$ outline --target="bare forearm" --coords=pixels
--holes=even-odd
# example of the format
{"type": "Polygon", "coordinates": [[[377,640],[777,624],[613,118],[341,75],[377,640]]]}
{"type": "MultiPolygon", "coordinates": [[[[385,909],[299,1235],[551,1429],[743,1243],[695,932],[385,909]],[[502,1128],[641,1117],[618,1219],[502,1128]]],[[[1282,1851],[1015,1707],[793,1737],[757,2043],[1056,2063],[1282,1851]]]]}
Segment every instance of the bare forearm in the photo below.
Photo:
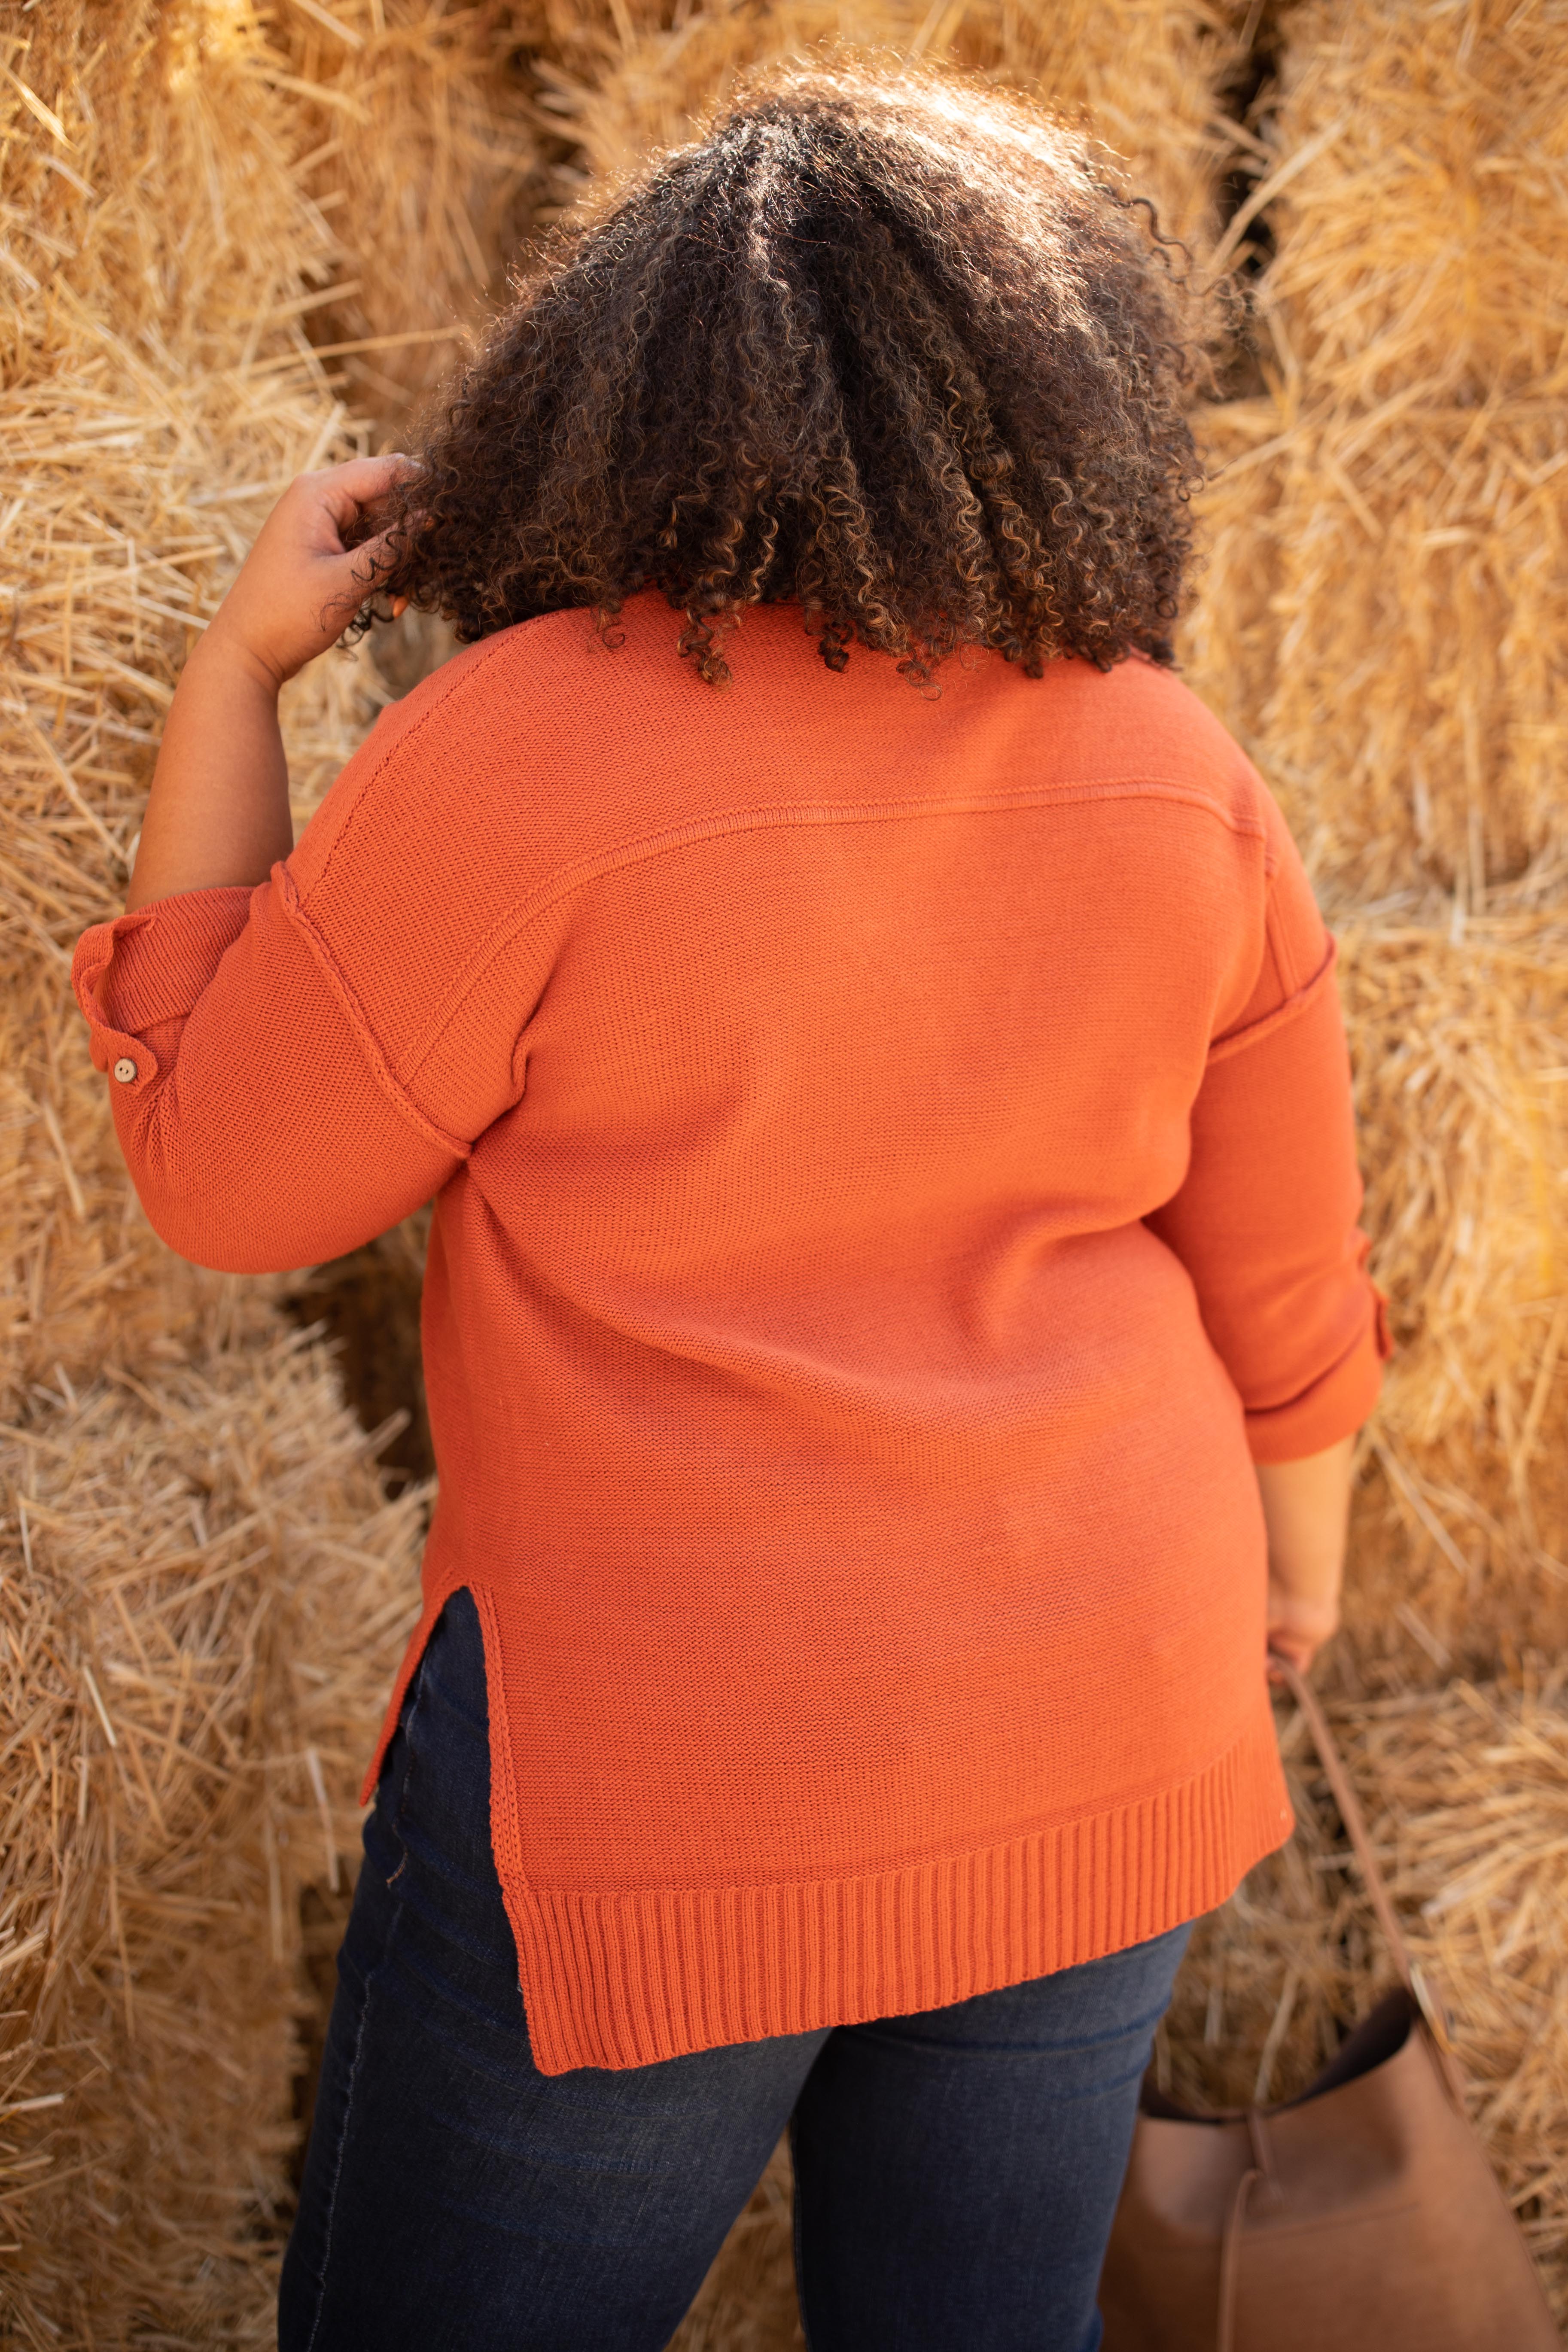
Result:
{"type": "Polygon", "coordinates": [[[275,508],[219,610],[186,663],[166,723],[127,900],[128,910],[185,890],[259,884],[293,846],[287,771],[278,714],[281,684],[333,643],[377,579],[378,539],[352,549],[348,544],[411,461],[393,456],[355,461],[299,477],[275,508]]]}
{"type": "Polygon", "coordinates": [[[1315,1455],[1287,1464],[1258,1465],[1257,1472],[1268,1535],[1270,1643],[1303,1667],[1337,1625],[1345,1554],[1354,1439],[1350,1437],[1315,1455]]]}
{"type": "Polygon", "coordinates": [[[1271,1571],[1303,1592],[1331,1596],[1337,1592],[1343,1565],[1354,1439],[1348,1438],[1320,1454],[1290,1463],[1258,1465],[1257,1472],[1268,1532],[1271,1571]]]}
{"type": "Polygon", "coordinates": [[[278,716],[278,680],[218,623],[205,635],[185,666],[166,722],[127,899],[127,910],[185,890],[258,883],[293,846],[286,762],[278,716]]]}

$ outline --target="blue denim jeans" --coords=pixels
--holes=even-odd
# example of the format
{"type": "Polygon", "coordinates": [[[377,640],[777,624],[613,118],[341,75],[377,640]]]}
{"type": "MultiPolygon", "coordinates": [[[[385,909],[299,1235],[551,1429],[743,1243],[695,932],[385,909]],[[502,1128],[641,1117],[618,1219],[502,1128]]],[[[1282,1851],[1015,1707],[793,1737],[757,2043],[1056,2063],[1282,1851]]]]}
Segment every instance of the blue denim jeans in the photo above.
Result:
{"type": "Polygon", "coordinates": [[[795,2264],[811,2352],[1089,2352],[1100,2343],[1095,2286],[1130,2147],[1139,2084],[1184,1944],[1184,1927],[1112,1957],[923,2013],[722,2047],[626,2071],[584,2068],[545,2078],[533,2066],[509,1925],[491,1857],[483,1643],[471,1599],[449,1601],[408,1693],[364,1834],[365,1856],[342,1948],[300,2210],[285,2263],[280,2302],[280,2352],[662,2352],[787,2122],[795,2162],[795,2264]]]}

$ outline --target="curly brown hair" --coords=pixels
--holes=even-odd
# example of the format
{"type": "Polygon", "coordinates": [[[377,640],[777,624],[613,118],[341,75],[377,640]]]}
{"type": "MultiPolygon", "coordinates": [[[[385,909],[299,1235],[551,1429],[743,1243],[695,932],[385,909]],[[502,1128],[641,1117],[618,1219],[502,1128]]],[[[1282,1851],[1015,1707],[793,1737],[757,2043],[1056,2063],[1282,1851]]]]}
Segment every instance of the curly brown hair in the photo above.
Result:
{"type": "Polygon", "coordinates": [[[963,645],[992,646],[1035,676],[1058,654],[1108,667],[1134,649],[1169,664],[1197,473],[1183,400],[1202,367],[1202,341],[1152,206],[1113,187],[1086,142],[1015,98],[926,75],[795,69],[750,88],[697,142],[661,154],[597,216],[561,229],[415,446],[426,471],[399,495],[381,589],[445,615],[467,642],[552,609],[589,607],[606,632],[626,597],[652,586],[687,618],[679,646],[710,684],[729,679],[721,640],[749,604],[795,601],[828,668],[843,669],[852,643],[891,655],[916,684],[963,645]]]}

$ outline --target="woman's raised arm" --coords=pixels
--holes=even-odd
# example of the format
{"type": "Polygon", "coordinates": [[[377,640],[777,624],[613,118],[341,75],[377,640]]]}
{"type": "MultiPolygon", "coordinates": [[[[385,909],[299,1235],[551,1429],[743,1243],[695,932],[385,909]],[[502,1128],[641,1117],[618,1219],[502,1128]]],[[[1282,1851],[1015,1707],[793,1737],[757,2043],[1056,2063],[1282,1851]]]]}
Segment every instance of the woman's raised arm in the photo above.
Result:
{"type": "Polygon", "coordinates": [[[283,682],[335,643],[374,583],[377,541],[351,548],[344,541],[414,462],[396,455],[354,461],[298,477],[274,508],[234,583],[185,665],[166,721],[127,900],[127,912],[181,892],[260,882],[292,846],[286,762],[279,723],[278,697],[283,682]]]}
{"type": "MultiPolygon", "coordinates": [[[[514,1029],[502,1010],[459,1058],[463,1085],[405,1084],[363,999],[364,962],[395,959],[409,922],[395,842],[367,861],[346,940],[326,935],[304,901],[292,845],[276,698],[284,679],[335,640],[373,581],[376,544],[344,547],[408,460],[363,460],[298,479],[279,505],[180,681],[161,751],[126,914],[89,930],[79,944],[72,973],[99,1067],[109,1073],[121,1145],[150,1221],[171,1246],[197,1263],[231,1271],[280,1270],[321,1262],[385,1230],[442,1187],[466,1158],[472,1139],[515,1097],[514,1029]]],[[[362,791],[393,762],[412,696],[349,763],[311,832],[331,842],[362,791]]]]}

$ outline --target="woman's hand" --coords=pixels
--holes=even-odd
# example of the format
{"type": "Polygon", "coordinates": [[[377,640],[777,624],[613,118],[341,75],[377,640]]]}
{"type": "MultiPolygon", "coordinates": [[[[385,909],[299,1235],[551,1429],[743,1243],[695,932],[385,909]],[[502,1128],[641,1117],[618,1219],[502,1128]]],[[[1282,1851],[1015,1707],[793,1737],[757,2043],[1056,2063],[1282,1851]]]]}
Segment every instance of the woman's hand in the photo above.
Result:
{"type": "Polygon", "coordinates": [[[1305,1674],[1318,1650],[1336,1631],[1345,1550],[1354,1441],[1349,1438],[1318,1454],[1291,1463],[1258,1465],[1257,1471],[1268,1533],[1268,1644],[1305,1674]]]}
{"type": "Polygon", "coordinates": [[[1305,1675],[1318,1651],[1336,1632],[1340,1616],[1337,1595],[1325,1599],[1296,1594],[1269,1576],[1267,1643],[1268,1653],[1281,1654],[1305,1675]]]}
{"type": "MultiPolygon", "coordinates": [[[[375,584],[376,562],[385,544],[379,533],[351,548],[344,540],[382,506],[394,486],[417,468],[409,457],[396,454],[349,462],[298,476],[273,509],[205,635],[245,658],[277,688],[335,642],[375,584]]],[[[407,599],[397,599],[394,613],[404,610],[407,599]]]]}
{"type": "Polygon", "coordinates": [[[128,911],[162,898],[201,888],[258,884],[293,847],[287,766],[279,722],[278,696],[283,682],[335,642],[375,584],[375,566],[385,541],[379,534],[353,548],[345,546],[415,462],[397,455],[348,463],[298,477],[273,509],[227,595],[186,662],[168,713],[126,903],[128,911]]]}

